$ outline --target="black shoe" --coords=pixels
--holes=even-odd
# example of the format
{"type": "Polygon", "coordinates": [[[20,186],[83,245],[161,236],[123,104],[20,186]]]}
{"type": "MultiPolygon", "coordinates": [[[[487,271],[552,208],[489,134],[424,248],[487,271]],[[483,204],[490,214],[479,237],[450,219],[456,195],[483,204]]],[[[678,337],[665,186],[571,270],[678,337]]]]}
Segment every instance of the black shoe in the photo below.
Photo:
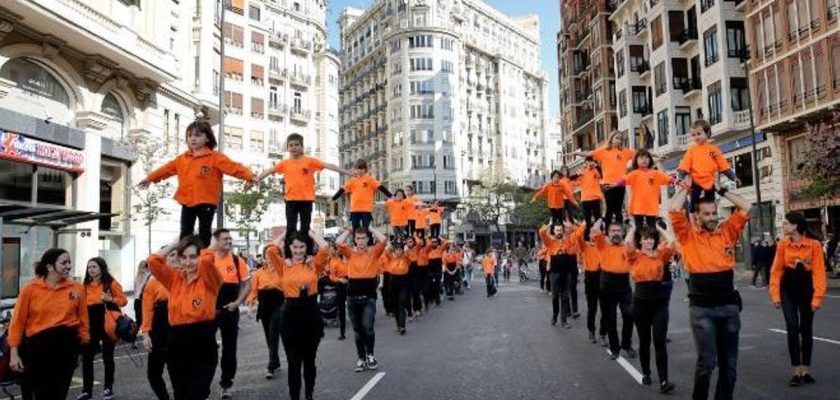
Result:
{"type": "Polygon", "coordinates": [[[619,356],[619,353],[617,352],[610,352],[610,360],[617,360],[619,356]]]}
{"type": "Polygon", "coordinates": [[[652,385],[652,381],[649,375],[645,375],[642,379],[642,384],[646,386],[648,386],[652,385]]]}
{"type": "Polygon", "coordinates": [[[556,326],[557,322],[557,316],[553,316],[551,320],[551,324],[552,326],[556,326]]]}
{"type": "Polygon", "coordinates": [[[813,384],[816,382],[815,379],[809,374],[807,373],[801,376],[801,378],[802,382],[806,384],[813,384]]]}
{"type": "Polygon", "coordinates": [[[580,317],[580,313],[576,312],[574,314],[573,312],[572,318],[575,319],[579,319],[580,317]]]}
{"type": "Polygon", "coordinates": [[[635,350],[631,348],[626,348],[628,349],[624,349],[625,355],[628,358],[632,358],[630,359],[636,358],[637,354],[635,350]]]}
{"type": "Polygon", "coordinates": [[[404,328],[399,328],[398,331],[400,335],[405,335],[406,331],[406,329],[404,328]]]}
{"type": "Polygon", "coordinates": [[[339,341],[342,341],[346,339],[345,335],[343,334],[341,334],[338,338],[339,341]]]}
{"type": "Polygon", "coordinates": [[[561,328],[564,329],[570,329],[571,327],[572,326],[565,321],[561,321],[561,328]]]}
{"type": "Polygon", "coordinates": [[[675,385],[670,381],[669,380],[665,380],[660,383],[660,393],[666,394],[671,392],[675,389],[675,385]]]}
{"type": "Polygon", "coordinates": [[[789,384],[789,386],[792,387],[797,387],[802,385],[802,379],[799,375],[795,375],[790,379],[789,384]]]}
{"type": "Polygon", "coordinates": [[[605,348],[609,346],[609,343],[606,336],[602,335],[601,337],[600,335],[600,341],[601,347],[603,347],[605,348]]]}
{"type": "Polygon", "coordinates": [[[314,398],[312,393],[307,393],[305,396],[305,400],[313,400],[314,398]]]}
{"type": "Polygon", "coordinates": [[[590,332],[589,335],[589,339],[593,344],[597,344],[597,340],[594,332],[590,332]]]}

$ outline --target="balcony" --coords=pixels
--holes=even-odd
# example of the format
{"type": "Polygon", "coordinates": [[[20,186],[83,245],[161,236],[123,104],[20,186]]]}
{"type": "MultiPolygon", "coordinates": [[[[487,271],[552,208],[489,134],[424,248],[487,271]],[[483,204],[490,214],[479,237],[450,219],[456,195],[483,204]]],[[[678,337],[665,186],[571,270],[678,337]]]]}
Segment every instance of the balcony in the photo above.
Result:
{"type": "Polygon", "coordinates": [[[311,80],[312,82],[311,76],[299,73],[293,73],[290,80],[291,84],[297,86],[305,88],[311,85],[311,80]]]}
{"type": "Polygon", "coordinates": [[[287,79],[288,77],[288,70],[284,68],[282,70],[278,68],[277,69],[273,68],[269,68],[269,79],[271,80],[282,81],[287,79]]]}
{"type": "Polygon", "coordinates": [[[704,13],[716,5],[716,0],[701,0],[701,13],[704,13]]]}
{"type": "Polygon", "coordinates": [[[681,32],[679,36],[679,40],[680,48],[684,50],[692,46],[697,44],[698,35],[695,29],[686,29],[681,32]]]}
{"type": "Polygon", "coordinates": [[[737,11],[743,11],[744,7],[745,6],[747,2],[744,0],[735,0],[731,2],[733,2],[735,6],[734,9],[737,11]]]}
{"type": "Polygon", "coordinates": [[[833,21],[838,18],[837,17],[839,12],[840,14],[840,11],[837,4],[832,4],[827,8],[826,12],[827,20],[829,21],[833,21]]]}
{"type": "Polygon", "coordinates": [[[738,128],[745,129],[750,127],[750,109],[738,111],[733,111],[733,115],[734,123],[738,128]]]}
{"type": "Polygon", "coordinates": [[[574,130],[577,130],[582,127],[591,122],[594,116],[594,112],[592,110],[588,110],[583,112],[578,119],[579,120],[575,123],[574,130]]]}
{"type": "Polygon", "coordinates": [[[290,112],[290,116],[291,120],[299,122],[304,122],[304,123],[308,122],[311,116],[311,111],[297,108],[292,108],[290,112]]]}
{"type": "Polygon", "coordinates": [[[282,47],[288,43],[289,39],[288,34],[274,33],[269,35],[269,43],[270,45],[274,45],[280,47],[282,47]]]}
{"type": "Polygon", "coordinates": [[[304,40],[300,38],[295,37],[291,41],[290,47],[293,52],[297,52],[301,54],[306,54],[312,50],[312,42],[304,40]]]}
{"type": "Polygon", "coordinates": [[[268,111],[269,116],[280,117],[284,117],[288,110],[288,106],[284,104],[281,104],[269,102],[268,111]]]}
{"type": "Polygon", "coordinates": [[[651,70],[648,63],[644,62],[643,64],[639,66],[639,71],[640,79],[645,80],[651,77],[651,70]]]}
{"type": "MultiPolygon", "coordinates": [[[[688,99],[695,96],[700,94],[702,87],[700,79],[696,77],[693,78],[685,77],[681,78],[680,85],[677,87],[682,90],[684,94],[684,98],[688,99]]],[[[676,80],[679,78],[675,78],[675,82],[676,80]]]]}
{"type": "Polygon", "coordinates": [[[643,18],[641,19],[635,23],[634,27],[634,31],[637,35],[641,35],[647,31],[648,24],[646,19],[643,18]]]}
{"type": "Polygon", "coordinates": [[[681,150],[689,146],[690,140],[691,140],[689,135],[678,135],[676,138],[676,147],[678,147],[674,150],[681,150]]]}

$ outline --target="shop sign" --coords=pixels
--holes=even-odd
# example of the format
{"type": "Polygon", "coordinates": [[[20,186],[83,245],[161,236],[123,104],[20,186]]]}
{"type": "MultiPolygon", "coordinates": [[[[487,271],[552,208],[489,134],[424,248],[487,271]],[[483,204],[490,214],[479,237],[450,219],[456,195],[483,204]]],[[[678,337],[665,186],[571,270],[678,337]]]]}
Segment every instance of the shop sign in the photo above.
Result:
{"type": "Polygon", "coordinates": [[[80,173],[84,171],[84,155],[82,151],[54,144],[31,138],[19,133],[7,131],[0,129],[0,158],[31,163],[68,171],[80,173]]]}

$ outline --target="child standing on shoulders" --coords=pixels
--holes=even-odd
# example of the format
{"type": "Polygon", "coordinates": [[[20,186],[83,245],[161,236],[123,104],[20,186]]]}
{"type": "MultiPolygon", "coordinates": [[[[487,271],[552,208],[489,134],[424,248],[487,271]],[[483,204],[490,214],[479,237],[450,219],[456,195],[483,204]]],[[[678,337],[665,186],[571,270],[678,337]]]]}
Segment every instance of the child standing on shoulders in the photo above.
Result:
{"type": "Polygon", "coordinates": [[[701,199],[708,199],[714,201],[715,183],[715,173],[720,172],[739,185],[741,181],[736,177],[735,173],[721,151],[716,145],[709,143],[711,135],[711,126],[706,120],[696,120],[692,125],[690,134],[694,142],[686,151],[677,169],[679,174],[679,180],[683,181],[686,175],[691,176],[692,180],[690,191],[690,206],[692,210],[701,199]]]}
{"type": "Polygon", "coordinates": [[[673,183],[674,179],[657,169],[653,168],[653,157],[646,149],[640,149],[634,157],[632,171],[615,182],[615,186],[629,186],[631,190],[629,213],[633,218],[636,227],[641,228],[645,226],[654,227],[659,214],[660,202],[660,188],[664,185],[673,183]]]}
{"type": "Polygon", "coordinates": [[[386,188],[375,178],[368,173],[368,163],[364,160],[360,159],[355,162],[356,171],[358,175],[347,182],[344,187],[339,189],[332,198],[334,202],[339,199],[344,193],[350,194],[350,220],[353,228],[355,229],[361,226],[369,228],[372,218],[372,214],[374,207],[374,196],[377,190],[380,191],[389,198],[393,197],[390,191],[386,188]]]}
{"type": "Polygon", "coordinates": [[[560,170],[556,170],[551,173],[551,180],[542,186],[533,196],[532,201],[533,202],[545,195],[552,218],[554,224],[561,224],[564,217],[564,208],[567,202],[576,205],[578,204],[567,182],[560,181],[562,177],[560,170]]]}
{"type": "Polygon", "coordinates": [[[439,237],[441,228],[442,218],[445,208],[440,206],[439,202],[436,201],[432,207],[428,208],[429,223],[430,233],[431,237],[439,237]]]}
{"type": "Polygon", "coordinates": [[[203,242],[203,246],[207,247],[210,242],[212,220],[218,206],[223,185],[223,175],[229,175],[255,184],[254,174],[242,164],[230,160],[226,155],[214,150],[217,144],[211,125],[204,120],[196,120],[186,128],[186,138],[188,150],[158,169],[154,170],[138,184],[138,188],[145,189],[151,184],[178,175],[178,186],[174,198],[182,207],[180,223],[180,238],[193,235],[196,218],[199,223],[198,235],[203,242]]]}
{"type": "Polygon", "coordinates": [[[407,199],[404,189],[397,189],[393,197],[385,202],[385,206],[388,211],[390,224],[394,235],[401,240],[405,240],[405,236],[408,235],[409,216],[413,212],[414,206],[411,200],[407,199]]]}

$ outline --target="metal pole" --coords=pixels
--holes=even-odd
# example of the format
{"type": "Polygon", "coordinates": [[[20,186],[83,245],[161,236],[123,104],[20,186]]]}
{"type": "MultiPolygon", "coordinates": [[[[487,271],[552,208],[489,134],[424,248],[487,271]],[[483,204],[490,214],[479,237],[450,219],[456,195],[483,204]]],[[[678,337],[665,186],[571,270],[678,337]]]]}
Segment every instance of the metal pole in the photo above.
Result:
{"type": "MultiPolygon", "coordinates": [[[[220,67],[218,97],[219,105],[219,126],[217,143],[219,152],[223,152],[224,134],[224,119],[225,115],[224,92],[224,85],[225,75],[224,66],[225,50],[224,31],[225,17],[228,0],[219,0],[221,4],[220,17],[220,25],[219,29],[220,33],[220,58],[219,69],[220,67]]],[[[216,211],[217,227],[220,228],[224,226],[224,187],[223,184],[219,198],[219,204],[216,211]]]]}
{"type": "MultiPolygon", "coordinates": [[[[4,229],[4,220],[2,216],[0,216],[0,262],[2,262],[3,258],[3,247],[2,238],[4,237],[3,233],[4,229]]],[[[2,299],[2,290],[5,283],[5,278],[0,283],[0,299],[2,299]]],[[[5,277],[5,275],[2,270],[2,263],[0,263],[0,273],[0,277],[5,277]]],[[[9,267],[13,267],[11,264],[9,267]]]]}
{"type": "Polygon", "coordinates": [[[745,71],[747,76],[746,83],[747,83],[750,102],[749,107],[750,126],[752,142],[752,163],[756,196],[756,200],[758,207],[758,218],[757,227],[759,239],[763,239],[763,208],[761,196],[760,172],[758,166],[758,159],[756,139],[756,132],[754,122],[753,105],[751,93],[750,77],[749,58],[748,50],[745,47],[742,51],[741,59],[744,64],[745,71]]]}

